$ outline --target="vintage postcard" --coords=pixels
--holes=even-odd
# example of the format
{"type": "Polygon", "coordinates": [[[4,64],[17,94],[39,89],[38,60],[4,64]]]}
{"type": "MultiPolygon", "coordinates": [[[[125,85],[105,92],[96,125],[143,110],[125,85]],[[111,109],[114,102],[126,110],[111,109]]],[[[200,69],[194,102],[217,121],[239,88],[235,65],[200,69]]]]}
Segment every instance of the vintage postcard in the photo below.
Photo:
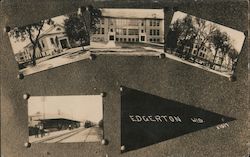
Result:
{"type": "Polygon", "coordinates": [[[29,139],[29,143],[63,143],[86,142],[100,142],[103,138],[103,111],[102,96],[98,95],[79,95],[75,96],[33,96],[29,98],[28,103],[28,117],[29,139]]]}
{"type": "Polygon", "coordinates": [[[90,49],[91,53],[99,55],[101,54],[108,55],[125,55],[138,56],[142,55],[151,56],[157,56],[162,53],[164,53],[164,13],[163,9],[139,9],[113,8],[100,8],[101,13],[101,17],[96,24],[96,31],[90,35],[90,49]]]}
{"type": "Polygon", "coordinates": [[[228,27],[193,16],[179,11],[174,13],[170,26],[165,45],[166,45],[166,53],[165,53],[167,57],[193,66],[212,72],[228,77],[230,77],[234,72],[236,68],[237,63],[245,38],[244,33],[228,27]]]}
{"type": "Polygon", "coordinates": [[[48,19],[39,21],[35,23],[24,26],[16,27],[10,30],[8,34],[19,70],[23,75],[27,75],[39,72],[45,70],[57,67],[63,65],[89,58],[90,54],[88,50],[90,41],[89,38],[89,19],[90,11],[85,9],[79,9],[78,11],[65,15],[63,15],[48,19]]]}

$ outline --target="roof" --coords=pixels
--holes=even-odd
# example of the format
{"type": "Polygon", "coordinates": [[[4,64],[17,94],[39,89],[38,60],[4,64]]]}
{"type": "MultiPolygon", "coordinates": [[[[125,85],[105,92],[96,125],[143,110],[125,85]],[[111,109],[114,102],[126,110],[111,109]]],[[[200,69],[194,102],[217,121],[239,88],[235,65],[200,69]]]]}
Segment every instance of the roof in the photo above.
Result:
{"type": "Polygon", "coordinates": [[[75,119],[71,116],[66,114],[59,114],[61,115],[55,114],[46,114],[43,118],[43,115],[41,114],[37,115],[31,115],[28,117],[33,117],[34,122],[35,121],[39,121],[54,120],[60,120],[65,119],[63,120],[78,121],[78,122],[80,121],[75,119]]]}
{"type": "Polygon", "coordinates": [[[100,10],[102,10],[102,16],[107,17],[125,18],[143,18],[141,19],[149,18],[164,19],[164,13],[163,9],[131,9],[113,8],[105,8],[100,10]]]}
{"type": "MultiPolygon", "coordinates": [[[[39,39],[47,35],[56,34],[57,34],[65,32],[64,26],[63,26],[59,24],[54,24],[56,25],[53,25],[46,30],[41,33],[38,39],[39,39]],[[56,27],[58,27],[62,28],[62,30],[57,32],[55,30],[56,27]]],[[[30,44],[27,44],[24,48],[28,47],[32,45],[32,43],[28,43],[30,44]]]]}

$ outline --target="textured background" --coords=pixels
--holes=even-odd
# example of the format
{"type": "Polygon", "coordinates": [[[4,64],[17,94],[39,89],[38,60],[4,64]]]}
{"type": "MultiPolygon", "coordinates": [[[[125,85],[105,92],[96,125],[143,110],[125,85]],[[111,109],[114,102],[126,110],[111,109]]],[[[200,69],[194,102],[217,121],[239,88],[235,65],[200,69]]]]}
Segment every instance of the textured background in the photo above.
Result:
{"type": "Polygon", "coordinates": [[[242,157],[247,154],[247,140],[248,134],[247,121],[249,113],[249,99],[247,67],[248,40],[245,41],[238,64],[236,73],[238,81],[230,82],[227,78],[169,59],[160,59],[156,57],[135,57],[101,56],[93,61],[85,60],[28,76],[23,80],[17,80],[18,70],[7,34],[2,31],[5,26],[21,26],[40,19],[44,19],[71,12],[84,5],[93,4],[102,7],[130,7],[151,8],[168,7],[165,17],[166,23],[166,33],[173,14],[172,7],[177,6],[178,10],[242,31],[248,30],[248,1],[228,1],[224,0],[210,1],[197,0],[197,2],[181,0],[175,1],[163,1],[155,2],[143,0],[133,1],[100,1],[96,2],[80,0],[42,0],[1,0],[0,17],[1,87],[1,154],[5,157],[67,157],[71,156],[98,157],[103,157],[107,154],[111,157],[192,157],[242,157]],[[228,128],[218,130],[214,127],[199,131],[137,150],[120,154],[120,85],[126,86],[169,99],[192,105],[227,116],[238,119],[230,123],[228,128]],[[51,95],[65,95],[98,94],[103,91],[108,94],[104,99],[104,126],[105,138],[109,141],[109,145],[104,146],[99,143],[46,144],[35,144],[26,149],[24,145],[28,138],[27,102],[21,98],[24,93],[29,93],[36,96],[51,95]]]}

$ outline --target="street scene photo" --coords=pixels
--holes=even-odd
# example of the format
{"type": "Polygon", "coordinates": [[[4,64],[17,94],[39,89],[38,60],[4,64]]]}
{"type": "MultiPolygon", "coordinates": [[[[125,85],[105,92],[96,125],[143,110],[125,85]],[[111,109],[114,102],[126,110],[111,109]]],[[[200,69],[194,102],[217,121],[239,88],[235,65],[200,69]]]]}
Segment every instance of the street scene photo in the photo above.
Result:
{"type": "Polygon", "coordinates": [[[100,142],[103,138],[103,111],[102,96],[98,95],[81,95],[79,96],[33,96],[28,99],[28,119],[29,141],[31,143],[64,143],[87,142],[100,142]]]}
{"type": "Polygon", "coordinates": [[[74,12],[66,15],[63,15],[48,19],[39,21],[35,23],[24,26],[12,28],[8,34],[15,58],[18,64],[19,72],[25,75],[33,74],[34,73],[53,68],[63,65],[89,58],[90,56],[89,48],[91,28],[90,23],[90,19],[97,17],[96,11],[93,7],[89,6],[80,8],[74,12]]]}
{"type": "Polygon", "coordinates": [[[92,54],[99,55],[110,55],[143,56],[159,56],[159,54],[164,53],[164,13],[163,9],[143,9],[109,8],[100,8],[101,15],[98,19],[95,24],[95,32],[91,33],[90,40],[90,50],[92,54]]]}
{"type": "Polygon", "coordinates": [[[244,33],[228,27],[193,16],[179,11],[174,13],[167,35],[165,45],[165,53],[166,57],[209,71],[226,77],[230,77],[234,74],[239,56],[245,39],[244,33]]]}

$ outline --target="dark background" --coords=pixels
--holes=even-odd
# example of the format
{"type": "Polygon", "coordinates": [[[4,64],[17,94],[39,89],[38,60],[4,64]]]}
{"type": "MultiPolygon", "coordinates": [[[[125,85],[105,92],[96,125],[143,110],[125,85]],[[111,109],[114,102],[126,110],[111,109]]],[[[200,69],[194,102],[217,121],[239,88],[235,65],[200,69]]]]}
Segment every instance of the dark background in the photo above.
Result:
{"type": "Polygon", "coordinates": [[[99,56],[95,61],[85,60],[27,76],[22,80],[17,79],[18,69],[7,34],[2,30],[6,26],[21,26],[38,20],[52,17],[75,11],[78,7],[90,4],[101,7],[121,7],[153,8],[168,7],[165,17],[165,32],[167,32],[173,13],[172,8],[176,7],[181,11],[245,32],[248,28],[248,0],[229,1],[225,0],[209,1],[196,0],[198,2],[182,0],[153,2],[145,0],[130,1],[126,0],[101,1],[67,0],[0,0],[0,18],[1,86],[1,154],[5,157],[66,157],[70,156],[103,157],[107,154],[111,157],[195,157],[242,157],[247,154],[248,123],[249,107],[248,74],[247,70],[248,60],[248,40],[245,41],[238,63],[236,71],[237,80],[233,83],[224,77],[169,59],[160,59],[156,57],[132,57],[110,56],[99,56]],[[121,140],[120,129],[120,85],[146,92],[165,98],[188,104],[238,119],[229,123],[229,128],[217,130],[215,126],[137,150],[121,154],[120,149],[121,140]],[[25,92],[35,96],[54,95],[80,95],[99,94],[106,91],[107,95],[104,99],[104,136],[110,142],[105,147],[99,143],[44,144],[34,144],[29,148],[25,148],[24,144],[28,138],[28,129],[27,102],[22,97],[25,92]]]}

